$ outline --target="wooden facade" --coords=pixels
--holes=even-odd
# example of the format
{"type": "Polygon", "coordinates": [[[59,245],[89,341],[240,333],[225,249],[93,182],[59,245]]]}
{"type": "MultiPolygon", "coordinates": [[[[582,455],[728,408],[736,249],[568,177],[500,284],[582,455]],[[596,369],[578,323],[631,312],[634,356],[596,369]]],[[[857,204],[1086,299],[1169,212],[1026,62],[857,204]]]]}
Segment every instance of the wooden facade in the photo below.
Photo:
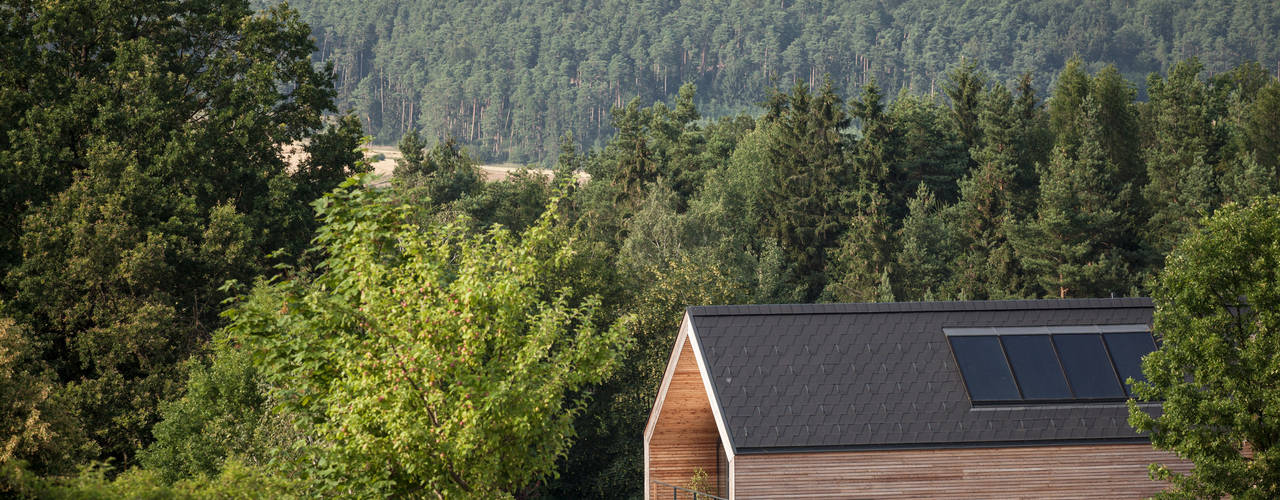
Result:
{"type": "MultiPolygon", "coordinates": [[[[708,483],[712,485],[727,483],[727,478],[722,478],[720,471],[726,469],[723,447],[708,393],[698,366],[692,343],[685,329],[681,330],[680,343],[671,360],[645,435],[646,498],[665,498],[658,493],[659,487],[655,481],[686,487],[699,467],[708,474],[708,483]]],[[[664,496],[670,498],[671,489],[667,488],[664,496]]],[[[719,492],[721,496],[727,496],[727,492],[719,492]]]]}
{"type": "Polygon", "coordinates": [[[987,448],[934,449],[741,455],[736,456],[732,499],[858,498],[896,499],[907,498],[980,498],[1027,499],[1086,498],[1129,499],[1146,498],[1163,489],[1165,483],[1148,479],[1148,463],[1178,464],[1175,469],[1185,473],[1190,465],[1177,460],[1172,454],[1157,451],[1147,444],[1107,444],[1103,445],[1036,446],[987,448]]]}

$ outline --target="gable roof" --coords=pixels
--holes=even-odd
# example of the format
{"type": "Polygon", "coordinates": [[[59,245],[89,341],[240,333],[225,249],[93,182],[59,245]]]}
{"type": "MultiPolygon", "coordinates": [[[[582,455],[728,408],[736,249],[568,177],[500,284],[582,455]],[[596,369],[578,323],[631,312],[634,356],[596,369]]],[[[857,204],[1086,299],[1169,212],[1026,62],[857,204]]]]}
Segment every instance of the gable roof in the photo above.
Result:
{"type": "Polygon", "coordinates": [[[1127,423],[1127,408],[1123,402],[999,405],[972,405],[942,328],[1150,324],[1153,306],[1148,298],[1092,299],[734,306],[699,306],[686,309],[692,331],[702,352],[700,362],[735,453],[972,446],[1006,446],[1106,442],[1146,442],[1127,423]]]}

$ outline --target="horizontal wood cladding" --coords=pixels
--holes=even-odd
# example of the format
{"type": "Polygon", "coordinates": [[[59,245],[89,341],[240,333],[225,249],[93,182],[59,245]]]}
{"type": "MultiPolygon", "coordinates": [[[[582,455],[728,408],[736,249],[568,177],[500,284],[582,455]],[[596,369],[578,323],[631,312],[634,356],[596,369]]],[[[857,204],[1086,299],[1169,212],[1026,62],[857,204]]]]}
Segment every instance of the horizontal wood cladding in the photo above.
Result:
{"type": "Polygon", "coordinates": [[[1179,471],[1190,470],[1190,464],[1144,444],[1118,444],[1114,445],[1046,446],[1030,447],[769,454],[765,455],[738,455],[735,461],[734,498],[742,500],[780,498],[1026,498],[1030,499],[1103,498],[1109,499],[1146,498],[1163,489],[1165,484],[1148,479],[1148,463],[1159,462],[1169,464],[1179,471]]]}
{"type": "Polygon", "coordinates": [[[659,488],[653,480],[686,487],[697,468],[702,468],[708,475],[708,484],[714,485],[719,483],[717,475],[718,432],[706,390],[697,365],[691,342],[686,339],[680,353],[676,368],[662,400],[659,415],[651,438],[646,444],[648,448],[649,498],[670,498],[672,490],[659,488]]]}

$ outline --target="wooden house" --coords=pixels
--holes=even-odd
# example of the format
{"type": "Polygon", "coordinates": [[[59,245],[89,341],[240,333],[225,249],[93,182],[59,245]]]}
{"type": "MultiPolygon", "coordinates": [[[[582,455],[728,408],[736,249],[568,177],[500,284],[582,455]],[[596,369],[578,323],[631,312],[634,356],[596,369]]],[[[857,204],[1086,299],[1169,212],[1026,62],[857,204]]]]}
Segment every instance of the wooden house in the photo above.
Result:
{"type": "MultiPolygon", "coordinates": [[[[645,494],[648,499],[691,498],[688,488],[695,473],[706,474],[700,491],[728,499],[793,498],[1141,498],[1165,487],[1148,477],[1148,465],[1159,461],[1185,471],[1191,466],[1166,452],[1157,451],[1127,424],[1128,378],[1142,379],[1138,360],[1156,347],[1150,330],[1152,306],[1148,299],[1110,299],[689,307],[684,318],[644,434],[645,494]]],[[[1141,404],[1145,411],[1159,411],[1159,404],[1141,404]]]]}

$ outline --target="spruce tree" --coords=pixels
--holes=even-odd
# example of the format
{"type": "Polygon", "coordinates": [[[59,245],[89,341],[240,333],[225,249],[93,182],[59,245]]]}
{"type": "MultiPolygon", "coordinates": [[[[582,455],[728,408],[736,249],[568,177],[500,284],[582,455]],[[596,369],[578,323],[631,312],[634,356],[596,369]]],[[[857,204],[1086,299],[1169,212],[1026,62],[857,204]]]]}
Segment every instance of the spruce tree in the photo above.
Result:
{"type": "Polygon", "coordinates": [[[649,183],[653,182],[658,174],[658,167],[649,144],[648,129],[652,119],[651,110],[640,107],[640,97],[635,97],[624,107],[611,109],[612,122],[618,133],[605,153],[612,168],[605,172],[592,173],[593,177],[599,177],[600,173],[607,175],[618,189],[616,203],[625,203],[630,206],[639,203],[649,183]]]}
{"type": "Polygon", "coordinates": [[[898,140],[901,153],[891,176],[893,203],[898,206],[906,206],[898,199],[904,200],[923,183],[944,203],[954,203],[958,198],[957,181],[967,173],[970,160],[968,151],[951,125],[949,117],[950,110],[929,98],[911,94],[904,89],[889,106],[888,112],[893,130],[898,133],[898,140]]]}
{"type": "Polygon", "coordinates": [[[424,151],[427,145],[416,129],[412,129],[402,137],[398,145],[398,149],[402,157],[396,161],[396,167],[393,173],[394,177],[401,178],[414,175],[430,174],[423,171],[425,159],[424,151]]]}
{"type": "Polygon", "coordinates": [[[921,183],[908,203],[908,213],[897,235],[898,243],[891,259],[895,265],[893,269],[893,281],[895,285],[895,296],[901,300],[924,300],[947,299],[943,284],[950,282],[950,263],[959,256],[961,249],[952,223],[945,215],[944,208],[926,184],[921,183]]]}
{"type": "Polygon", "coordinates": [[[856,200],[855,211],[848,224],[848,228],[841,237],[838,245],[829,256],[826,274],[829,280],[823,293],[823,299],[836,302],[871,302],[892,300],[892,290],[886,291],[892,267],[892,250],[895,244],[892,240],[891,221],[887,215],[888,204],[886,199],[869,185],[865,185],[854,193],[856,200]]]}
{"type": "Polygon", "coordinates": [[[1019,123],[1014,113],[1012,96],[1003,85],[997,84],[984,93],[980,122],[983,140],[981,148],[972,151],[971,155],[978,165],[960,184],[961,199],[951,211],[965,248],[961,256],[953,263],[951,292],[961,298],[976,299],[1021,297],[1026,292],[1023,274],[1009,241],[1009,233],[1031,203],[1031,194],[1017,189],[1020,171],[1016,146],[1019,142],[1019,123]]]}
{"type": "Polygon", "coordinates": [[[965,60],[957,67],[948,72],[949,81],[944,88],[945,93],[951,101],[952,122],[955,129],[967,148],[977,147],[981,139],[981,130],[978,123],[983,90],[987,84],[987,76],[978,70],[975,62],[971,60],[965,60]]]}
{"type": "Polygon", "coordinates": [[[1152,141],[1144,153],[1148,182],[1142,192],[1150,214],[1144,239],[1153,259],[1162,260],[1178,239],[1189,232],[1200,218],[1211,211],[1216,205],[1213,165],[1210,158],[1211,131],[1213,127],[1207,101],[1208,87],[1199,77],[1203,66],[1193,58],[1174,66],[1167,78],[1153,74],[1148,80],[1149,103],[1148,114],[1152,129],[1152,141]]]}
{"type": "Polygon", "coordinates": [[[1048,103],[1048,112],[1050,127],[1055,136],[1055,144],[1067,144],[1073,146],[1078,143],[1084,130],[1080,128],[1087,125],[1079,117],[1083,103],[1091,93],[1092,81],[1083,67],[1083,60],[1077,55],[1067,61],[1066,66],[1057,76],[1051,98],[1048,103]]]}
{"type": "Polygon", "coordinates": [[[827,249],[835,245],[848,213],[848,198],[842,193],[850,184],[846,166],[847,142],[842,130],[850,124],[843,102],[834,92],[829,79],[818,94],[812,96],[803,82],[797,84],[790,95],[785,97],[782,106],[772,106],[764,120],[771,137],[767,155],[774,179],[766,189],[766,199],[770,212],[764,228],[767,237],[777,240],[788,260],[796,264],[797,279],[804,283],[808,301],[816,298],[825,285],[824,269],[827,249]]]}
{"type": "MultiPolygon", "coordinates": [[[[1088,127],[1097,129],[1097,139],[1108,159],[1117,168],[1117,181],[1137,187],[1145,183],[1145,175],[1140,154],[1141,146],[1141,130],[1135,110],[1136,88],[1123,77],[1114,65],[1108,65],[1094,75],[1091,84],[1091,93],[1093,121],[1088,127]]],[[[1138,210],[1135,205],[1127,210],[1138,210]]]]}

